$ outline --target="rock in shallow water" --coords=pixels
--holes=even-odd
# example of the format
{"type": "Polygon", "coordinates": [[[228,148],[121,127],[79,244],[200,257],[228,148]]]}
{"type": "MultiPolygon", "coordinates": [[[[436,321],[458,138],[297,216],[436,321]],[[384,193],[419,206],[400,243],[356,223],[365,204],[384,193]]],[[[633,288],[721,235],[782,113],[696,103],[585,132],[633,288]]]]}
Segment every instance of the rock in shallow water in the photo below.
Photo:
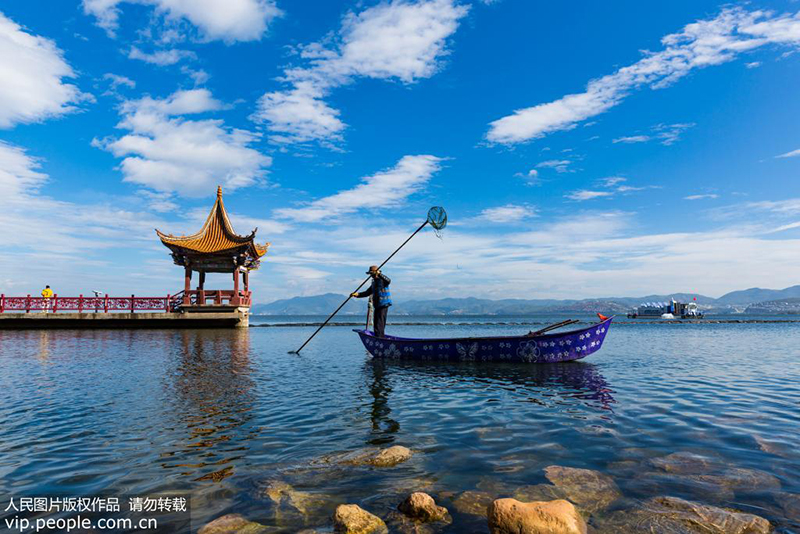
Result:
{"type": "Polygon", "coordinates": [[[731,489],[738,492],[773,490],[780,489],[781,485],[780,480],[776,477],[766,472],[754,469],[734,468],[730,468],[724,470],[719,473],[699,475],[693,477],[700,481],[731,489]]]}
{"type": "Polygon", "coordinates": [[[478,516],[486,517],[488,508],[494,499],[489,493],[481,491],[466,491],[453,500],[453,507],[460,513],[478,516]]]}
{"type": "Polygon", "coordinates": [[[202,527],[197,534],[253,534],[264,533],[267,531],[267,527],[258,523],[247,520],[239,514],[228,514],[218,518],[202,527]]]}
{"type": "Polygon", "coordinates": [[[386,534],[388,530],[384,522],[378,517],[364,510],[357,505],[350,504],[348,505],[341,505],[337,507],[333,517],[334,525],[334,532],[342,534],[386,534]]]}
{"type": "Polygon", "coordinates": [[[771,525],[766,519],[750,514],[742,513],[688,501],[673,497],[656,497],[645,502],[638,508],[616,512],[598,522],[597,529],[600,534],[621,533],[698,534],[768,534],[771,530],[771,525]]]}
{"type": "Polygon", "coordinates": [[[448,516],[448,512],[446,508],[437,505],[431,496],[422,492],[415,492],[408,496],[397,508],[410,518],[423,522],[432,522],[445,520],[448,516]]]}
{"type": "Polygon", "coordinates": [[[353,452],[329,454],[319,459],[314,463],[347,465],[352,466],[366,466],[371,465],[377,467],[391,467],[408,460],[413,456],[413,452],[409,448],[402,446],[396,445],[382,450],[362,450],[353,452]]]}
{"type": "Polygon", "coordinates": [[[655,458],[650,460],[651,464],[660,469],[669,473],[682,474],[702,474],[710,471],[717,467],[720,463],[718,459],[713,457],[689,452],[682,451],[676,452],[660,458],[655,458]]]}
{"type": "Polygon", "coordinates": [[[406,461],[412,457],[412,451],[404,446],[395,445],[381,451],[371,459],[369,463],[377,467],[390,467],[406,461]]]}
{"type": "Polygon", "coordinates": [[[559,490],[563,491],[569,500],[588,512],[595,512],[603,509],[622,496],[621,492],[611,477],[602,473],[586,469],[573,468],[553,465],[545,468],[545,475],[559,490]]]}
{"type": "Polygon", "coordinates": [[[491,534],[586,534],[587,526],[574,506],[566,500],[558,500],[546,502],[540,501],[525,503],[509,498],[495,500],[488,508],[488,523],[491,534]]]}

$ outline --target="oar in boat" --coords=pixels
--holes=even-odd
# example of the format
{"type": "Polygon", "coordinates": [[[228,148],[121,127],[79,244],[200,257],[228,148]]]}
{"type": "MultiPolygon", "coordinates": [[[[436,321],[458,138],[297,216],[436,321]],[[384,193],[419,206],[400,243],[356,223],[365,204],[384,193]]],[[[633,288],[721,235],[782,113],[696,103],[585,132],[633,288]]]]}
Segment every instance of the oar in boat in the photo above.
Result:
{"type": "MultiPolygon", "coordinates": [[[[421,225],[378,267],[378,271],[417,234],[427,225],[430,224],[438,235],[441,230],[447,225],[447,215],[444,208],[436,206],[429,209],[426,221],[421,225]]],[[[317,329],[296,351],[289,351],[289,354],[299,354],[302,349],[311,341],[321,329],[325,327],[328,323],[347,303],[352,297],[352,293],[358,292],[372,277],[368,276],[345,300],[317,329]]]]}
{"type": "Polygon", "coordinates": [[[536,331],[532,331],[527,334],[528,337],[536,336],[544,333],[561,327],[566,326],[580,322],[579,320],[573,319],[569,319],[561,322],[552,324],[548,326],[536,331]]]}

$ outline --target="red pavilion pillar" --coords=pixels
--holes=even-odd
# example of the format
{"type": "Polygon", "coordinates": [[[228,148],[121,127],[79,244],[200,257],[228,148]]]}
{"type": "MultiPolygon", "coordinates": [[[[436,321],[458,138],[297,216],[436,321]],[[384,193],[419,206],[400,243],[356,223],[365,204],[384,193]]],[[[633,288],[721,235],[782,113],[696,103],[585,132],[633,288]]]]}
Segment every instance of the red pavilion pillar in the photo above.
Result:
{"type": "Polygon", "coordinates": [[[199,271],[198,297],[197,302],[201,304],[205,304],[206,300],[205,299],[205,295],[204,286],[206,274],[205,271],[199,271]]]}
{"type": "Polygon", "coordinates": [[[186,265],[185,270],[185,282],[184,291],[183,304],[187,306],[192,304],[191,303],[190,293],[191,289],[191,282],[192,272],[190,267],[186,265]]]}
{"type": "Polygon", "coordinates": [[[239,288],[239,271],[238,266],[233,272],[234,291],[234,295],[231,301],[231,305],[235,306],[239,306],[241,302],[239,288]]]}

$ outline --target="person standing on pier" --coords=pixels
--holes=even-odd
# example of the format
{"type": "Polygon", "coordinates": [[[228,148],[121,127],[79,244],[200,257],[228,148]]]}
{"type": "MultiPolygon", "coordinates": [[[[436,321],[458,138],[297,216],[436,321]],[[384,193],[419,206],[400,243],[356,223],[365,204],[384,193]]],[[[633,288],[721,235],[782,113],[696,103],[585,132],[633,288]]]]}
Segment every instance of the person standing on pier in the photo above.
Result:
{"type": "Polygon", "coordinates": [[[49,285],[46,285],[45,289],[42,290],[41,295],[43,298],[43,308],[45,313],[48,313],[50,311],[51,303],[51,299],[53,298],[54,294],[52,290],[49,285]]]}
{"type": "Polygon", "coordinates": [[[392,281],[379,270],[378,266],[372,265],[366,273],[372,277],[371,287],[361,293],[353,292],[350,297],[359,298],[372,296],[373,310],[373,324],[374,334],[378,337],[384,337],[385,328],[389,306],[392,305],[391,295],[388,287],[392,281]]]}

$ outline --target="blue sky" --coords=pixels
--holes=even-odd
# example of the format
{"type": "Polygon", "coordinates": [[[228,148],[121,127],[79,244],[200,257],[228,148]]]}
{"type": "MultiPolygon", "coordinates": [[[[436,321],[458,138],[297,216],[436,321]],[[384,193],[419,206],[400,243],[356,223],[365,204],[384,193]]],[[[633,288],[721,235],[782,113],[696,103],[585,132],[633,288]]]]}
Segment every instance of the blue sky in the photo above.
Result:
{"type": "MultiPolygon", "coordinates": [[[[800,283],[800,183],[800,96],[800,2],[768,1],[732,4],[698,1],[600,3],[442,0],[291,3],[279,0],[93,0],[54,2],[7,0],[0,7],[0,227],[4,245],[0,268],[0,291],[9,294],[35,293],[47,282],[63,295],[99,290],[119,294],[161,294],[180,290],[183,275],[154,235],[153,228],[179,234],[199,229],[220,183],[237,231],[245,234],[257,225],[259,240],[273,243],[253,282],[257,301],[353,289],[367,265],[379,262],[423,220],[430,205],[445,205],[452,222],[441,241],[428,232],[415,239],[388,267],[397,297],[576,298],[693,291],[715,296],[748,286],[783,287],[800,283]]],[[[228,278],[211,278],[212,285],[228,286],[228,278]]]]}

